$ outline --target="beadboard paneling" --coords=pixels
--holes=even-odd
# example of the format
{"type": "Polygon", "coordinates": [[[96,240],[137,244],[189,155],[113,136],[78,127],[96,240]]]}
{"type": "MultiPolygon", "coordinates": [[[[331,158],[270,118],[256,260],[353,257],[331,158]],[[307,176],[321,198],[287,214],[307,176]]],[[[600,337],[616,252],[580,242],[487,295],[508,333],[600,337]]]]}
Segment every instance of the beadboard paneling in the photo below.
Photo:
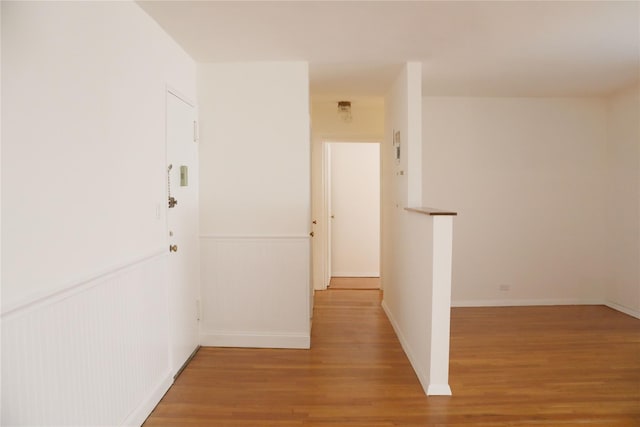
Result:
{"type": "Polygon", "coordinates": [[[37,304],[26,305],[2,316],[2,425],[120,425],[126,422],[139,425],[147,414],[139,408],[150,406],[149,399],[159,399],[170,383],[168,352],[166,257],[164,249],[136,262],[71,287],[67,295],[63,292],[38,300],[37,304]]]}
{"type": "Polygon", "coordinates": [[[308,348],[310,344],[309,236],[203,236],[201,240],[201,279],[202,287],[201,294],[203,311],[200,332],[202,345],[251,347],[296,348],[308,348]]]}

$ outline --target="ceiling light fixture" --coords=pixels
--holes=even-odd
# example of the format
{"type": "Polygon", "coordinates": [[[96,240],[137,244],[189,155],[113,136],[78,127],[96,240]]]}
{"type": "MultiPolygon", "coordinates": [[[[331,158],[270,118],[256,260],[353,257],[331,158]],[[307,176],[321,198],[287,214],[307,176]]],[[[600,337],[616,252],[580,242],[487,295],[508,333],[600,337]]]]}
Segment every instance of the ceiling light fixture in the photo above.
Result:
{"type": "Polygon", "coordinates": [[[351,107],[351,102],[349,101],[339,101],[337,105],[337,109],[339,117],[345,122],[351,122],[352,120],[351,107]]]}

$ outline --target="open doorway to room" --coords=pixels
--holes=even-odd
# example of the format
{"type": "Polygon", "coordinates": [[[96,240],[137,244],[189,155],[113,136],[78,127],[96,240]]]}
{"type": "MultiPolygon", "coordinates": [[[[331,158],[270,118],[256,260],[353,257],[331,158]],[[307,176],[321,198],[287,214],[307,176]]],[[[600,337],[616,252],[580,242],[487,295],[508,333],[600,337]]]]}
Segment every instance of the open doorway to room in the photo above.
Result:
{"type": "Polygon", "coordinates": [[[329,280],[328,287],[332,289],[380,289],[380,144],[376,142],[325,142],[326,210],[325,218],[329,218],[327,230],[327,257],[329,280]]]}
{"type": "MultiPolygon", "coordinates": [[[[339,230],[341,219],[348,219],[342,214],[331,211],[331,147],[348,147],[354,145],[364,150],[368,147],[376,153],[369,155],[378,157],[368,164],[376,163],[371,168],[371,177],[363,179],[348,198],[355,199],[363,195],[364,190],[374,191],[378,197],[378,203],[376,207],[363,208],[365,212],[359,214],[360,220],[365,219],[379,224],[370,236],[378,235],[378,243],[368,243],[369,248],[375,248],[376,258],[380,264],[381,254],[380,198],[381,153],[383,144],[385,116],[384,111],[384,98],[375,96],[362,96],[351,98],[339,98],[332,96],[314,95],[311,104],[311,193],[312,203],[310,227],[313,236],[311,240],[312,270],[312,287],[314,291],[326,290],[330,286],[333,275],[357,277],[357,281],[365,281],[361,277],[371,276],[375,277],[377,289],[384,286],[380,278],[384,273],[380,265],[366,269],[349,267],[341,268],[338,260],[333,262],[332,225],[337,225],[339,230]],[[339,99],[349,99],[352,108],[350,116],[345,119],[341,113],[339,99]],[[333,267],[343,270],[337,272],[333,267]]],[[[352,174],[363,165],[364,154],[355,156],[358,160],[354,166],[343,167],[343,172],[352,174]]],[[[351,237],[350,241],[356,244],[363,239],[351,237]]],[[[350,288],[358,286],[351,281],[350,288]]],[[[373,287],[367,283],[366,288],[373,287]]],[[[334,279],[334,286],[338,285],[334,279]]]]}

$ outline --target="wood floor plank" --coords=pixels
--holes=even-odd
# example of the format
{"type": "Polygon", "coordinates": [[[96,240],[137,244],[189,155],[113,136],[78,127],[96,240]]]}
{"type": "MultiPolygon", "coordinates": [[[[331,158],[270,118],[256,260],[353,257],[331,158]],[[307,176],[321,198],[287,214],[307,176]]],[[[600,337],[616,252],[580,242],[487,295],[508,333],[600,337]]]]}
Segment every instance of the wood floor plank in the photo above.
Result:
{"type": "Polygon", "coordinates": [[[148,419],[144,426],[366,426],[370,427],[411,426],[640,426],[640,321],[602,306],[456,308],[452,310],[450,382],[454,397],[426,397],[380,305],[381,293],[377,291],[328,290],[316,293],[311,350],[202,348],[177,380],[148,419]]]}

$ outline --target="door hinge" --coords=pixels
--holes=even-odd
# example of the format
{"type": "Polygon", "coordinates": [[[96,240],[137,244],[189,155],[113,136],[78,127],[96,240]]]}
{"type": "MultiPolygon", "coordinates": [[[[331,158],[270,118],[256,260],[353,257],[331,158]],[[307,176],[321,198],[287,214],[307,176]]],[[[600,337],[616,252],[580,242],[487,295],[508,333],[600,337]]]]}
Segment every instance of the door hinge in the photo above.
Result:
{"type": "Polygon", "coordinates": [[[199,138],[199,131],[198,122],[194,120],[193,123],[193,140],[194,142],[198,142],[199,138]]]}

